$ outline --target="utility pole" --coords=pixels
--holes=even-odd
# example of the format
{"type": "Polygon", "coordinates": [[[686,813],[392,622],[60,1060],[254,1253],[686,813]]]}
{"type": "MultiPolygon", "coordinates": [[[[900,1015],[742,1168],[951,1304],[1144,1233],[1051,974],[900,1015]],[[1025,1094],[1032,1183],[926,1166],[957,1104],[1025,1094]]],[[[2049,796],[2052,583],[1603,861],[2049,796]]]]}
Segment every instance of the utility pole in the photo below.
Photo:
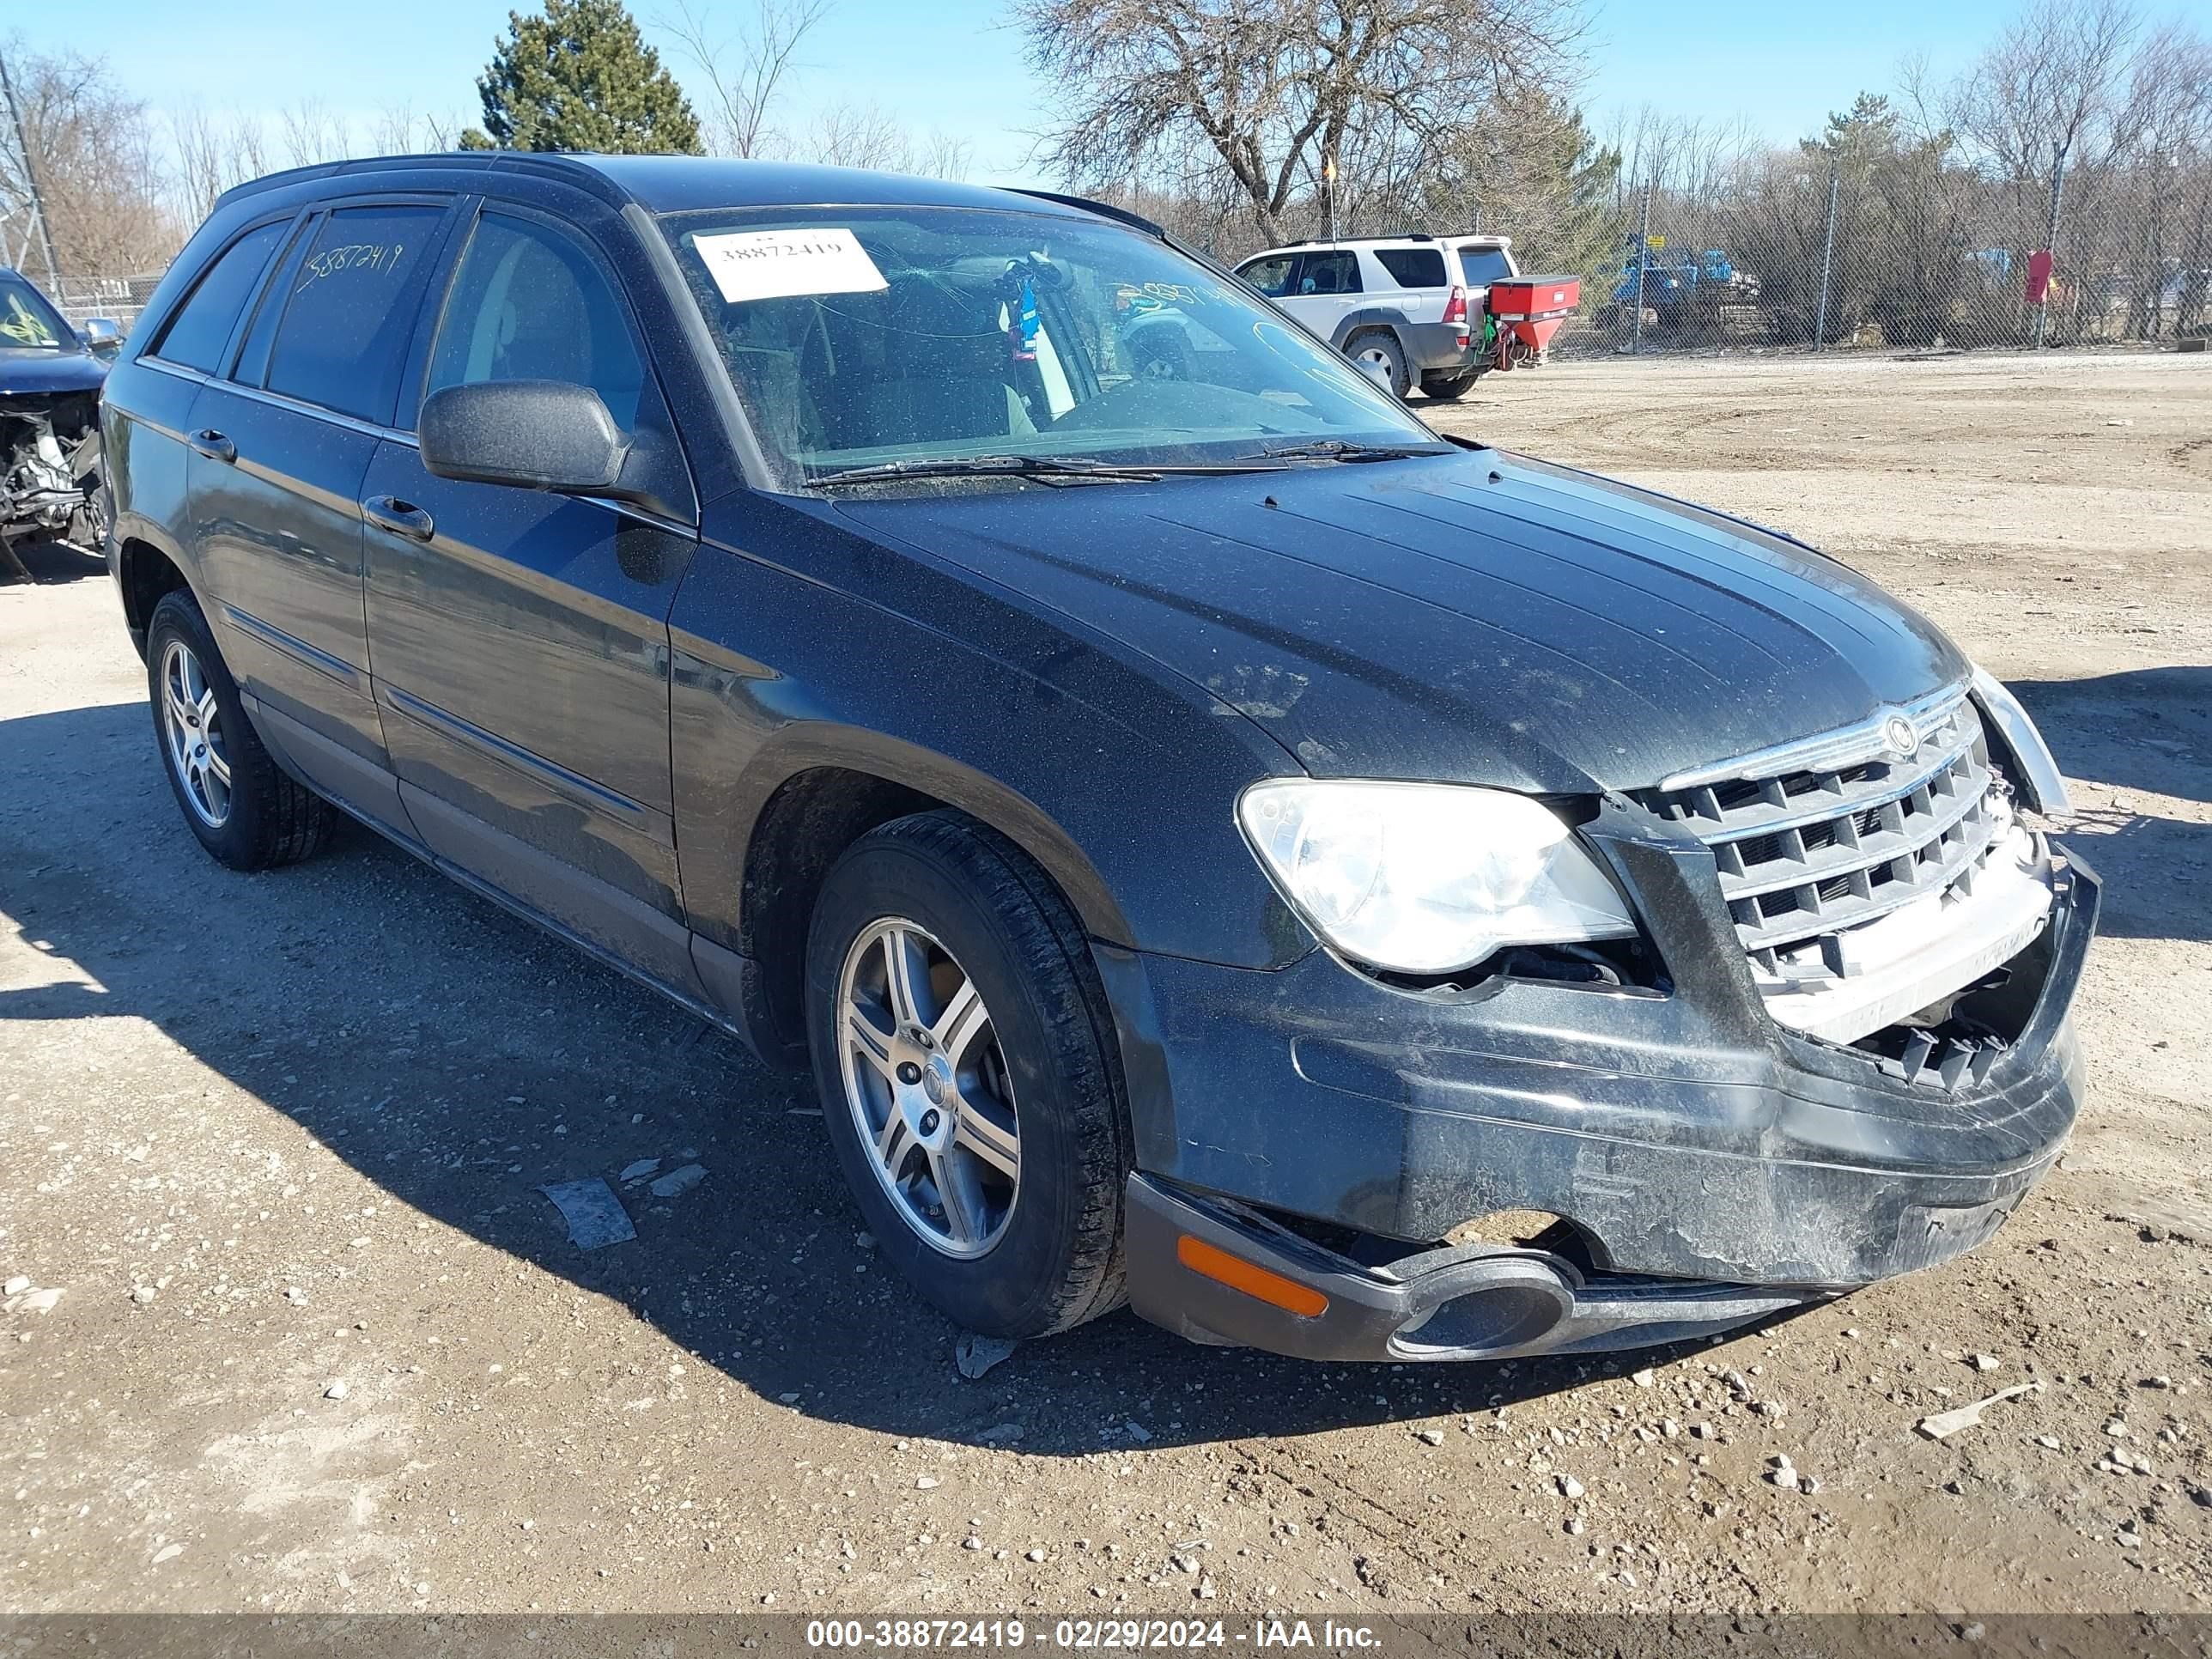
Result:
{"type": "Polygon", "coordinates": [[[1648,176],[1643,201],[1638,242],[1633,256],[1632,299],[1634,315],[1632,355],[1640,355],[1644,303],[1645,278],[1647,270],[1652,198],[1656,178],[1648,176]]]}
{"type": "Polygon", "coordinates": [[[2050,192],[2050,204],[2045,248],[2052,257],[2052,270],[2045,283],[2043,297],[2039,305],[2035,344],[2039,350],[2046,344],[2050,287],[2056,279],[2056,240],[2063,199],[2063,168],[2067,146],[2063,141],[2054,140],[2052,145],[2053,161],[2050,192]]]}
{"type": "Polygon", "coordinates": [[[32,155],[4,54],[0,54],[0,94],[3,94],[19,155],[21,160],[33,221],[39,236],[47,281],[48,296],[58,305],[62,300],[56,257],[32,155]]]}
{"type": "Polygon", "coordinates": [[[1840,150],[1832,159],[1830,186],[1828,193],[1820,285],[1815,333],[1815,351],[1825,350],[1826,328],[1830,296],[1832,251],[1838,201],[1840,150]]]}
{"type": "Polygon", "coordinates": [[[1336,161],[1333,155],[1325,158],[1323,170],[1325,197],[1327,204],[1330,241],[1333,246],[1338,241],[1335,204],[1334,185],[1337,174],[1336,161]]]}

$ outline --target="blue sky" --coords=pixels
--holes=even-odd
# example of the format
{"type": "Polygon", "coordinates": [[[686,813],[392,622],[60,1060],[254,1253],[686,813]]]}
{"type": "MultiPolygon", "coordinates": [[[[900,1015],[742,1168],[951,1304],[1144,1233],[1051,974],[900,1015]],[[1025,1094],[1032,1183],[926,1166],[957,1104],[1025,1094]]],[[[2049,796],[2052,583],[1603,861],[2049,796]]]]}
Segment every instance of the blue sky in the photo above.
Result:
{"type": "MultiPolygon", "coordinates": [[[[103,53],[118,78],[158,108],[195,100],[216,112],[247,108],[270,115],[301,99],[316,99],[365,123],[378,106],[400,105],[476,119],[475,80],[507,20],[507,0],[379,0],[373,7],[314,0],[224,0],[221,5],[180,6],[176,0],[104,0],[90,9],[54,4],[15,8],[6,27],[34,50],[90,49],[103,53]]],[[[1598,113],[1650,105],[1667,112],[1748,121],[1778,143],[1810,132],[1863,88],[1887,86],[1906,52],[1925,52],[1940,75],[1963,65],[2016,9],[2014,0],[1861,0],[1842,6],[1767,0],[1608,0],[1595,12],[1589,100],[1598,113]]],[[[1022,63],[1018,37],[1002,26],[1004,0],[833,0],[833,14],[810,40],[783,120],[802,125],[813,110],[840,102],[878,106],[920,131],[938,127],[970,143],[979,180],[1047,183],[1025,167],[1026,132],[1042,123],[1045,106],[1022,63]]],[[[750,8],[725,0],[720,9],[732,21],[750,8]]],[[[686,70],[663,38],[658,42],[679,76],[686,70]]],[[[632,4],[649,24],[659,0],[632,4]]]]}

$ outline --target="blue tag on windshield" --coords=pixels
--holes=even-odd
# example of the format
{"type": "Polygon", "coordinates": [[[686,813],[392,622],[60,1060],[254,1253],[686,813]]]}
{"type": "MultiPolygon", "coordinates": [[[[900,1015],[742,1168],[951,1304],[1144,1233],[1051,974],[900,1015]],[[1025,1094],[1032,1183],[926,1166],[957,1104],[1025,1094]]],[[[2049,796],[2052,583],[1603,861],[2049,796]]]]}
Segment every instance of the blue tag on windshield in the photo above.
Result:
{"type": "Polygon", "coordinates": [[[1035,345],[1039,323],[1036,296],[1031,281],[1025,276],[1021,283],[1018,303],[1018,342],[1014,355],[1017,361],[1030,362],[1035,359],[1035,345]]]}

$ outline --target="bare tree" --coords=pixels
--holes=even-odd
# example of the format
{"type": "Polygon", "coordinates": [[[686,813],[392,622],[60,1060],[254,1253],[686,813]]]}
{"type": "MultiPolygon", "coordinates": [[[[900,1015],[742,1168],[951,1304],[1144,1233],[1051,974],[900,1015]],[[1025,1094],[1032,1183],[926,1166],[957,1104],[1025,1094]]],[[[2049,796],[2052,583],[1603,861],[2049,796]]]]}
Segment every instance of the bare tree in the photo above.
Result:
{"type": "Polygon", "coordinates": [[[180,242],[182,228],[163,204],[161,172],[150,120],[143,103],[118,89],[98,62],[76,55],[41,56],[11,49],[9,58],[22,133],[22,145],[0,144],[0,245],[10,258],[20,261],[31,243],[30,185],[35,177],[58,264],[64,281],[133,274],[161,269],[180,242]]]}
{"type": "Polygon", "coordinates": [[[940,129],[933,129],[922,141],[915,156],[916,165],[913,170],[924,177],[963,183],[969,176],[974,166],[974,152],[972,144],[940,129]]]}
{"type": "Polygon", "coordinates": [[[1013,0],[1032,66],[1047,83],[1064,88],[1061,117],[1043,142],[1044,160],[1073,185],[1094,188],[1121,184],[1158,162],[1179,169],[1208,151],[1267,238],[1276,237],[1293,202],[1316,194],[1332,161],[1347,192],[1397,191],[1469,119],[1510,88],[1567,85],[1578,68],[1583,17],[1572,0],[1013,0]]]}
{"type": "Polygon", "coordinates": [[[432,113],[418,115],[411,104],[404,102],[379,108],[368,125],[369,155],[398,155],[440,152],[453,148],[465,123],[456,117],[432,113]]]}
{"type": "Polygon", "coordinates": [[[2040,179],[2049,170],[2054,143],[2082,164],[2102,161],[2127,141],[2120,117],[2131,47],[2141,29],[2139,15],[2125,0],[2035,0],[1983,54],[1960,80],[1952,99],[1951,125],[1984,152],[2008,177],[2017,179],[2040,179]]]}
{"type": "Polygon", "coordinates": [[[837,104],[822,112],[805,133],[798,149],[798,158],[823,165],[901,173],[915,172],[916,157],[902,122],[880,106],[837,104]]]}
{"type": "Polygon", "coordinates": [[[750,24],[732,37],[716,37],[709,10],[679,0],[676,16],[657,23],[706,78],[711,147],[720,153],[746,158],[763,155],[769,139],[769,117],[805,38],[830,11],[830,0],[754,0],[750,24]]]}
{"type": "Polygon", "coordinates": [[[348,118],[332,110],[319,98],[303,98],[281,112],[280,121],[289,161],[295,167],[347,158],[357,153],[348,118]]]}
{"type": "Polygon", "coordinates": [[[171,110],[167,118],[171,149],[176,165],[172,198],[185,221],[195,223],[204,216],[222,191],[273,170],[266,135],[258,117],[241,111],[217,117],[195,103],[171,110]]]}

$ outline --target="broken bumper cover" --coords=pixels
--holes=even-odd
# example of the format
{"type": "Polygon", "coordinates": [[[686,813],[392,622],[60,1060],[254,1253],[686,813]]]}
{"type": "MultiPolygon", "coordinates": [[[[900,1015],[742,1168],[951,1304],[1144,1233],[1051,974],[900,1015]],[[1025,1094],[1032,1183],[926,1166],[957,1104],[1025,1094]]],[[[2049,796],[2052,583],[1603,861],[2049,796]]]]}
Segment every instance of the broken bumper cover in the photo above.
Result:
{"type": "Polygon", "coordinates": [[[1102,950],[1097,953],[1117,1014],[1137,1134],[1137,1176],[1130,1188],[1130,1295],[1138,1312],[1175,1330],[1317,1358],[1462,1358],[1646,1345],[1721,1328],[1952,1258],[1985,1240],[2055,1161],[2080,1106],[2081,1066],[2067,1018],[2094,926],[2100,883],[2077,859],[2055,871],[2049,928],[2019,961],[2030,1011],[2015,1039],[1983,1074],[1957,1087],[1784,1029],[1761,1005],[1703,850],[1622,821],[1595,835],[1648,922],[1673,977],[1668,994],[1505,980],[1453,998],[1414,997],[1374,983],[1318,951],[1274,974],[1102,950]],[[1583,1267],[1544,1251],[1423,1249],[1475,1218],[1511,1209],[1558,1215],[1579,1235],[1583,1267]],[[1328,1314],[1306,1320],[1195,1272],[1176,1252],[1189,1234],[1328,1297],[1328,1314]],[[1364,1268],[1273,1224],[1270,1215],[1346,1228],[1417,1247],[1386,1269],[1364,1268]]]}
{"type": "Polygon", "coordinates": [[[1540,1353],[1595,1352],[1694,1339],[1828,1298],[1833,1292],[1616,1276],[1586,1277],[1565,1259],[1545,1251],[1472,1244],[1419,1253],[1381,1268],[1364,1267],[1237,1206],[1205,1199],[1137,1174],[1127,1185],[1127,1258],[1132,1307],[1140,1316],[1196,1342],[1251,1346],[1306,1359],[1343,1362],[1499,1359],[1540,1353]],[[1193,1240],[1268,1277],[1238,1274],[1261,1295],[1191,1267],[1193,1240]]]}

